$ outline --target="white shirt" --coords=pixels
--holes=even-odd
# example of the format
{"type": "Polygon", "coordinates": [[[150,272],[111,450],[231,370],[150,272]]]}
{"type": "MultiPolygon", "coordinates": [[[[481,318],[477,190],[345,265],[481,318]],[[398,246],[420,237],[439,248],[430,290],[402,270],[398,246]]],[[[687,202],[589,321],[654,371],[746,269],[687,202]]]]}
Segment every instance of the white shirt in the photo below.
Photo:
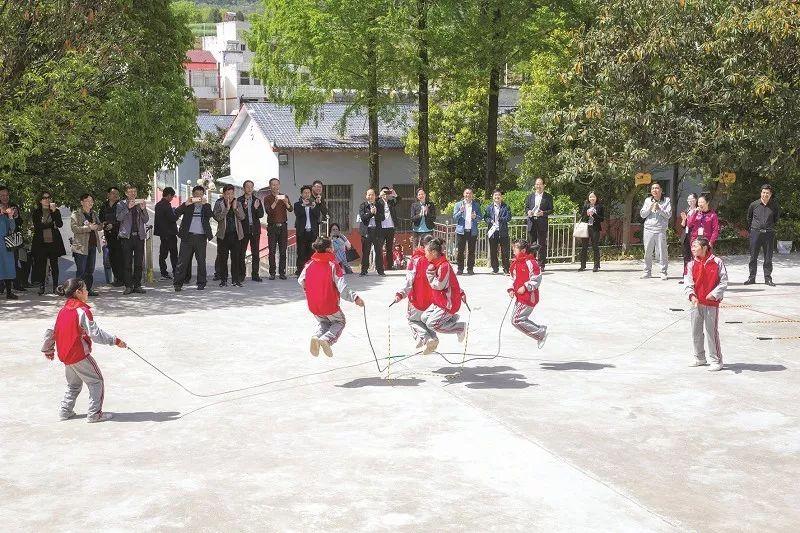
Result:
{"type": "Polygon", "coordinates": [[[536,214],[540,209],[540,205],[542,200],[543,194],[537,193],[535,193],[534,214],[536,214]]]}
{"type": "Polygon", "coordinates": [[[472,202],[465,202],[465,227],[464,225],[465,230],[471,230],[472,226],[472,202]]]}
{"type": "Polygon", "coordinates": [[[495,210],[493,225],[499,227],[499,213],[501,206],[501,204],[496,204],[495,202],[494,207],[494,212],[495,210]]]}
{"type": "Polygon", "coordinates": [[[311,207],[307,205],[305,207],[304,205],[306,219],[305,230],[307,231],[311,231],[311,222],[310,211],[311,207]]]}
{"type": "MultiPolygon", "coordinates": [[[[368,225],[368,227],[376,227],[375,216],[374,216],[370,218],[368,225]]],[[[375,204],[369,204],[370,209],[373,207],[375,207],[375,204]]]]}
{"type": "Polygon", "coordinates": [[[394,226],[389,207],[388,199],[384,201],[384,211],[385,217],[382,223],[382,228],[394,228],[394,226]]]}

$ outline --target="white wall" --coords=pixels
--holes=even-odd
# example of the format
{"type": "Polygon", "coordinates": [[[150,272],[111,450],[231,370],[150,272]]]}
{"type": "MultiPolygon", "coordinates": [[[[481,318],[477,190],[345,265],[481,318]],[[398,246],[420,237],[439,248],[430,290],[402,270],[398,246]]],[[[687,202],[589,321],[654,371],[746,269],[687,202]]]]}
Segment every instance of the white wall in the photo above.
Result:
{"type": "Polygon", "coordinates": [[[255,181],[258,187],[265,186],[271,178],[278,177],[278,162],[277,155],[272,151],[271,146],[248,115],[237,136],[232,142],[230,156],[230,162],[231,176],[240,179],[250,179],[255,181]]]}

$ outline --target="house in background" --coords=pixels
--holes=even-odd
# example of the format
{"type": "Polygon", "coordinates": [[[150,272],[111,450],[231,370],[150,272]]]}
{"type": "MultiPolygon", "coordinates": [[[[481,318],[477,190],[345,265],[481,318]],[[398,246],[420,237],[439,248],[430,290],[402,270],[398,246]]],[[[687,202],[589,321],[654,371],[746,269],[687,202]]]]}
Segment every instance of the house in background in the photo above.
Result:
{"type": "MultiPolygon", "coordinates": [[[[299,197],[300,187],[319,178],[325,185],[325,195],[330,214],[330,221],[339,223],[345,233],[354,227],[357,210],[369,186],[368,137],[367,118],[365,114],[353,114],[348,118],[343,136],[339,135],[337,124],[342,120],[347,104],[326,103],[320,108],[317,120],[297,128],[291,107],[270,103],[244,103],[224,139],[224,144],[230,147],[230,176],[217,180],[240,186],[247,179],[253,180],[257,189],[266,188],[271,178],[280,178],[283,190],[294,203],[299,197]]],[[[418,162],[405,154],[403,139],[409,124],[412,106],[403,106],[399,124],[379,122],[380,184],[394,187],[402,199],[398,209],[398,217],[409,218],[418,174],[418,162]]]]}
{"type": "Polygon", "coordinates": [[[215,111],[219,105],[220,93],[220,83],[217,62],[213,55],[209,52],[204,50],[189,50],[184,64],[185,82],[192,90],[198,109],[202,112],[208,112],[215,111]]]}

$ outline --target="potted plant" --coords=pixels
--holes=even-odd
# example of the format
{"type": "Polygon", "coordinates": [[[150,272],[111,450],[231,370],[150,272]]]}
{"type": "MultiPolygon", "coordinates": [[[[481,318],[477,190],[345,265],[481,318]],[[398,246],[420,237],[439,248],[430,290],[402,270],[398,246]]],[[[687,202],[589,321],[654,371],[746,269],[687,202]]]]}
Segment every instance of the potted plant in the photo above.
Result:
{"type": "Polygon", "coordinates": [[[775,226],[777,241],[777,252],[780,254],[787,254],[791,253],[793,242],[797,241],[800,234],[800,221],[787,218],[780,218],[775,226]]]}

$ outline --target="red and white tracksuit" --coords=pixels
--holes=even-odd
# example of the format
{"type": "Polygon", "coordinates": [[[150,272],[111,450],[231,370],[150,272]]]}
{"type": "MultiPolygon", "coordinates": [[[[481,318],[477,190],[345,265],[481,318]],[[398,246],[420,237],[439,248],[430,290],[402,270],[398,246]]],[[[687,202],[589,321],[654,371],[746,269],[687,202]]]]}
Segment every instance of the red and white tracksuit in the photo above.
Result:
{"type": "Polygon", "coordinates": [[[304,288],[309,309],[314,315],[320,325],[314,335],[317,339],[327,341],[331,346],[338,340],[346,324],[345,316],[340,307],[340,296],[348,301],[354,302],[357,296],[346,284],[343,270],[333,253],[315,252],[305,265],[298,279],[298,283],[304,288]]]}
{"type": "Polygon", "coordinates": [[[423,313],[433,304],[433,292],[427,278],[427,270],[429,263],[425,255],[424,249],[420,247],[414,250],[407,266],[404,286],[396,295],[401,298],[408,296],[407,319],[413,335],[419,346],[427,342],[430,335],[429,331],[422,318],[423,313]]]}
{"type": "Polygon", "coordinates": [[[428,338],[437,339],[436,333],[451,333],[462,334],[466,328],[466,323],[459,321],[458,313],[463,295],[455,273],[450,264],[444,256],[440,257],[429,263],[426,269],[426,276],[432,291],[432,305],[422,313],[421,320],[425,325],[428,338]]]}
{"type": "Polygon", "coordinates": [[[514,310],[511,323],[520,331],[537,340],[542,340],[548,327],[534,323],[530,317],[539,300],[539,289],[542,279],[541,269],[534,254],[524,253],[519,253],[514,258],[510,266],[510,271],[512,282],[511,286],[507,291],[515,297],[514,310]],[[518,291],[523,286],[525,290],[521,295],[518,291]]]}
{"type": "Polygon", "coordinates": [[[67,382],[67,389],[61,404],[61,413],[66,416],[72,413],[75,403],[84,383],[86,383],[90,397],[87,417],[92,418],[101,415],[104,396],[104,384],[103,377],[95,360],[91,355],[93,341],[101,344],[114,345],[119,343],[117,338],[98,327],[95,322],[89,305],[74,298],[69,298],[58,314],[54,327],[46,331],[41,352],[49,354],[57,352],[59,358],[65,365],[65,374],[67,382]]]}
{"type": "Polygon", "coordinates": [[[719,304],[722,300],[728,283],[728,278],[726,268],[722,260],[710,253],[704,258],[695,258],[687,264],[687,272],[684,277],[685,293],[689,299],[694,295],[697,299],[697,305],[691,311],[691,323],[694,352],[697,361],[702,363],[706,362],[706,353],[704,347],[706,336],[708,340],[708,355],[715,364],[722,364],[722,357],[718,326],[719,314],[719,304]]]}

